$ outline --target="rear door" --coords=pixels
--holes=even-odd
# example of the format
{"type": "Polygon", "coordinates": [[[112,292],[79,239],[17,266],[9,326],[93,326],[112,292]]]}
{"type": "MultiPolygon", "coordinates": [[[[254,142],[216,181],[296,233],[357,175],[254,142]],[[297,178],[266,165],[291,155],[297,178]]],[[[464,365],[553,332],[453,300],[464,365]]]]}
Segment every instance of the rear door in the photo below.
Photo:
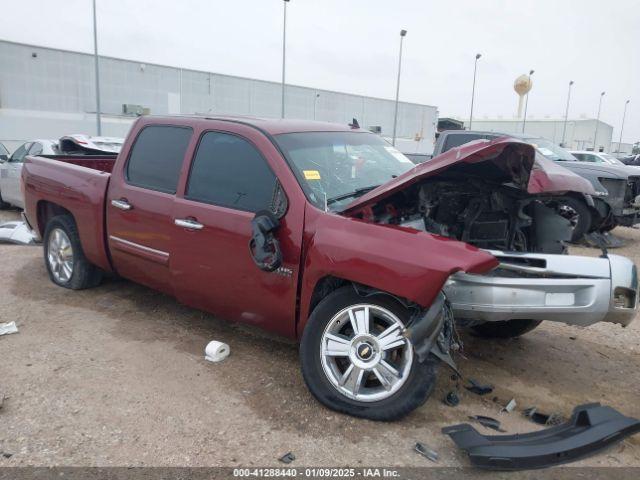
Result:
{"type": "Polygon", "coordinates": [[[176,191],[186,152],[194,131],[189,127],[169,125],[149,124],[131,132],[135,139],[125,162],[119,162],[117,169],[113,170],[107,197],[107,222],[108,242],[113,264],[117,272],[124,277],[158,290],[172,294],[169,268],[171,235],[174,230],[172,213],[176,191]]]}
{"type": "Polygon", "coordinates": [[[170,263],[174,290],[181,302],[215,313],[225,319],[247,322],[286,336],[295,336],[296,295],[301,251],[304,205],[301,189],[291,187],[295,181],[277,150],[264,135],[251,127],[225,122],[212,122],[212,128],[217,124],[221,128],[202,132],[187,177],[175,201],[170,263]],[[259,269],[254,263],[249,253],[249,243],[251,236],[251,222],[256,212],[272,208],[279,189],[289,198],[288,210],[281,211],[280,226],[276,233],[283,255],[283,266],[275,272],[268,273],[259,269]]]}

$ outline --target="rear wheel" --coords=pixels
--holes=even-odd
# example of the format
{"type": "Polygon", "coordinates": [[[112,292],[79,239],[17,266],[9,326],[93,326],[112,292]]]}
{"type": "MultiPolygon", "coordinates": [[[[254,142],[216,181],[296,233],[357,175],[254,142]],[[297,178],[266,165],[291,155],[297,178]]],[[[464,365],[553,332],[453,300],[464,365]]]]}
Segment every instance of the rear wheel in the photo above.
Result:
{"type": "Polygon", "coordinates": [[[97,286],[102,280],[102,271],[88,261],[83,252],[75,222],[71,215],[61,215],[53,218],[47,223],[43,241],[45,262],[50,279],[59,286],[76,290],[97,286]]]}
{"type": "Polygon", "coordinates": [[[535,329],[541,322],[540,320],[524,319],[516,319],[512,320],[489,322],[472,326],[471,329],[477,336],[484,338],[512,338],[521,336],[535,329]]]}
{"type": "Polygon", "coordinates": [[[339,412],[374,420],[394,420],[404,416],[424,403],[432,392],[435,384],[438,360],[431,357],[421,364],[414,353],[413,345],[401,334],[410,317],[408,310],[397,301],[386,295],[380,294],[364,297],[358,294],[351,285],[335,291],[323,299],[314,310],[304,331],[300,347],[300,355],[303,377],[311,393],[324,405],[339,412]]]}

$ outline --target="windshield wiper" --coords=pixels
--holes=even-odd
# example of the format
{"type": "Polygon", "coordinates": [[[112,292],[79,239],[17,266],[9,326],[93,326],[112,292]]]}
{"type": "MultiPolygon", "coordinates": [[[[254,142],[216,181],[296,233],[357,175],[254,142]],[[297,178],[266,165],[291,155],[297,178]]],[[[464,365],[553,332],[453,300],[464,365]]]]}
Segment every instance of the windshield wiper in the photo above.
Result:
{"type": "Polygon", "coordinates": [[[373,186],[362,187],[355,190],[351,192],[332,197],[326,200],[326,206],[342,200],[350,198],[356,198],[380,186],[381,185],[371,185],[373,186]]]}

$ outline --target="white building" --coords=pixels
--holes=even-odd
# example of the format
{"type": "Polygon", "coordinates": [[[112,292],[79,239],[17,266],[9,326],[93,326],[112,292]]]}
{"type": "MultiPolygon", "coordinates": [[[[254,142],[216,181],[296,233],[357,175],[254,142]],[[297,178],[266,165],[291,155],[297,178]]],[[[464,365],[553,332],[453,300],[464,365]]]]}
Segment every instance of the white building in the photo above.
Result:
{"type": "MultiPolygon", "coordinates": [[[[585,150],[594,148],[594,136],[596,132],[596,123],[598,123],[597,134],[597,147],[607,152],[611,151],[613,127],[605,122],[592,119],[567,119],[564,145],[567,149],[576,150],[585,150]]],[[[561,144],[563,137],[564,119],[543,119],[527,118],[525,126],[525,133],[547,138],[557,144],[561,144]]],[[[472,128],[476,130],[491,131],[509,133],[523,133],[523,119],[519,119],[473,119],[472,128]]],[[[468,119],[465,123],[465,128],[468,128],[468,119]]]]}
{"type": "MultiPolygon", "coordinates": [[[[125,136],[136,115],[143,112],[154,114],[228,114],[279,117],[281,112],[281,83],[272,82],[100,56],[100,80],[102,123],[102,135],[125,136]]],[[[58,138],[63,135],[75,133],[96,135],[94,57],[88,54],[0,41],[0,141],[11,150],[26,140],[36,138],[58,138]]],[[[297,86],[286,85],[285,108],[287,118],[313,119],[349,124],[355,117],[363,128],[374,127],[384,136],[392,136],[395,103],[391,100],[297,86]]],[[[399,102],[397,137],[430,139],[421,143],[432,151],[438,112],[436,106],[399,102]]]]}

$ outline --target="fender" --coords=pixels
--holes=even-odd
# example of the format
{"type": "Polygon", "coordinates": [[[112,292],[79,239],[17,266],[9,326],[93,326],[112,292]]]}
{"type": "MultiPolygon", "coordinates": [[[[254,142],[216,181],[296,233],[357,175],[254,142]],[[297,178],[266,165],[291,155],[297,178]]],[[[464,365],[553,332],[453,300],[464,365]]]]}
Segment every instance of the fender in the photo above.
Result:
{"type": "Polygon", "coordinates": [[[485,273],[498,265],[497,259],[490,254],[465,243],[431,234],[397,226],[375,224],[353,218],[323,212],[308,204],[306,210],[303,258],[303,274],[300,289],[300,308],[297,335],[301,336],[310,313],[310,303],[315,286],[323,277],[332,276],[371,287],[407,300],[423,307],[430,306],[451,274],[460,271],[471,273],[485,273]]]}

